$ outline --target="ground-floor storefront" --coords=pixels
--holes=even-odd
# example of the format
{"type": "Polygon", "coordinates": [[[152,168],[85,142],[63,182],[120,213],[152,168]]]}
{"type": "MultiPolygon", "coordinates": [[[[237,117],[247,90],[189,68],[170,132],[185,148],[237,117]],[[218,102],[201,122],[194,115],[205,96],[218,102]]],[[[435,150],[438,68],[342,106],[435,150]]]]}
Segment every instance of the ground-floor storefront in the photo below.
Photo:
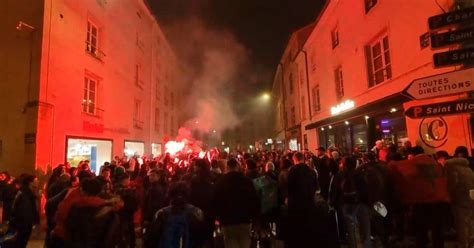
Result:
{"type": "MultiPolygon", "coordinates": [[[[377,140],[384,140],[386,144],[396,144],[399,146],[404,145],[406,141],[410,140],[413,145],[419,145],[425,148],[427,152],[432,153],[438,150],[446,150],[451,154],[457,146],[463,145],[471,149],[473,133],[471,127],[474,122],[473,118],[469,115],[456,115],[419,119],[410,119],[404,115],[404,111],[414,105],[426,104],[424,102],[416,101],[412,101],[400,94],[395,94],[361,106],[355,107],[342,113],[322,119],[305,126],[303,132],[303,137],[312,137],[316,140],[308,142],[315,145],[310,149],[314,149],[319,146],[328,147],[334,146],[345,152],[350,152],[357,146],[363,151],[371,150],[377,140]],[[316,135],[308,135],[314,133],[316,135]]],[[[446,99],[441,99],[438,101],[446,101],[446,99]]]]}

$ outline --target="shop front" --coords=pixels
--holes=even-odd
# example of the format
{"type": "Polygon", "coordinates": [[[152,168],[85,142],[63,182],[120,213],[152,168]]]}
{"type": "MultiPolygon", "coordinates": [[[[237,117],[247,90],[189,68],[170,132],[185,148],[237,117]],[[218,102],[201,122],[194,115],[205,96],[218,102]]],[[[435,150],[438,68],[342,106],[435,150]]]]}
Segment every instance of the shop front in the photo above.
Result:
{"type": "Polygon", "coordinates": [[[105,162],[110,162],[112,158],[112,147],[113,143],[111,139],[100,139],[81,137],[66,137],[66,159],[71,165],[75,167],[82,161],[88,160],[90,165],[91,171],[97,172],[104,163],[105,162]]]}
{"type": "Polygon", "coordinates": [[[345,153],[349,153],[357,146],[362,151],[369,151],[374,145],[376,140],[384,140],[386,144],[392,144],[403,145],[408,136],[405,117],[403,115],[403,109],[402,105],[407,99],[399,94],[397,94],[359,107],[355,107],[341,113],[335,114],[325,119],[313,123],[306,126],[306,130],[315,130],[317,133],[318,146],[329,147],[336,147],[345,153]]]}
{"type": "Polygon", "coordinates": [[[124,143],[124,154],[129,157],[136,156],[140,157],[144,155],[145,153],[145,143],[142,141],[135,141],[125,140],[124,143]]]}

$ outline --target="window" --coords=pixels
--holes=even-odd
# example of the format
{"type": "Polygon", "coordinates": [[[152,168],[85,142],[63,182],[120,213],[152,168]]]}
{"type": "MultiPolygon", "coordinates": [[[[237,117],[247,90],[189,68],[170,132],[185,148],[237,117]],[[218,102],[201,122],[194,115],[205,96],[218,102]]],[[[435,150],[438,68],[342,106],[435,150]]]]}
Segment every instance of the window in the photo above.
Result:
{"type": "Polygon", "coordinates": [[[160,132],[160,112],[159,108],[155,108],[155,123],[154,128],[156,132],[160,132]]]}
{"type": "Polygon", "coordinates": [[[292,126],[296,124],[296,115],[295,108],[294,105],[291,109],[291,124],[292,126]]]}
{"type": "Polygon", "coordinates": [[[95,114],[96,113],[96,109],[97,89],[97,81],[88,77],[85,77],[84,84],[84,91],[82,103],[83,107],[83,112],[91,114],[95,114]]]}
{"type": "Polygon", "coordinates": [[[391,59],[390,55],[389,46],[388,36],[384,36],[383,38],[366,47],[366,53],[368,70],[369,80],[369,87],[371,87],[392,78],[391,59]]]}
{"type": "Polygon", "coordinates": [[[142,113],[142,101],[135,99],[134,106],[134,126],[135,128],[139,128],[139,129],[143,128],[142,113]]]}
{"type": "Polygon", "coordinates": [[[144,86],[144,83],[141,77],[142,77],[143,73],[142,72],[142,65],[137,63],[135,66],[135,84],[141,88],[144,86]]]}
{"type": "Polygon", "coordinates": [[[332,46],[333,49],[339,45],[339,36],[338,29],[336,26],[336,28],[332,30],[331,34],[332,46]]]}
{"type": "Polygon", "coordinates": [[[364,0],[365,2],[365,13],[367,13],[377,4],[378,0],[364,0]]]}
{"type": "Polygon", "coordinates": [[[164,96],[164,105],[167,106],[168,106],[169,101],[168,94],[169,90],[167,86],[166,87],[165,85],[163,94],[164,96]]]}
{"type": "Polygon", "coordinates": [[[294,84],[293,86],[294,83],[294,78],[293,73],[290,73],[289,78],[289,90],[290,94],[294,94],[293,93],[294,84]]]}
{"type": "Polygon", "coordinates": [[[312,88],[312,107],[314,112],[317,112],[321,110],[320,99],[320,94],[319,85],[317,85],[312,88]]]}
{"type": "Polygon", "coordinates": [[[334,73],[335,75],[335,81],[336,91],[336,95],[339,100],[344,96],[344,87],[343,78],[342,67],[338,67],[335,71],[334,73]]]}
{"type": "Polygon", "coordinates": [[[92,55],[96,57],[98,57],[100,53],[99,52],[99,30],[98,26],[89,20],[87,23],[87,32],[86,47],[86,51],[92,55]]]}

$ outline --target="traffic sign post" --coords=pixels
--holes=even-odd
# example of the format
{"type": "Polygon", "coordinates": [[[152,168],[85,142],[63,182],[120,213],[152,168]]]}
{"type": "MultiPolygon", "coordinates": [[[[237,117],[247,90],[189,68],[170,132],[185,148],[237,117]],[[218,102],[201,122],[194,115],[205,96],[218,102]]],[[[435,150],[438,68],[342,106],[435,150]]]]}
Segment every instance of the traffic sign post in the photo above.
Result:
{"type": "Polygon", "coordinates": [[[474,68],[470,68],[461,70],[440,74],[417,79],[411,82],[402,92],[402,94],[412,99],[422,99],[438,97],[463,93],[470,91],[474,91],[474,68]]]}
{"type": "Polygon", "coordinates": [[[459,114],[466,113],[470,113],[474,112],[474,99],[464,99],[462,100],[452,101],[426,105],[414,106],[407,109],[404,114],[408,117],[414,119],[430,117],[442,116],[459,114]]]}

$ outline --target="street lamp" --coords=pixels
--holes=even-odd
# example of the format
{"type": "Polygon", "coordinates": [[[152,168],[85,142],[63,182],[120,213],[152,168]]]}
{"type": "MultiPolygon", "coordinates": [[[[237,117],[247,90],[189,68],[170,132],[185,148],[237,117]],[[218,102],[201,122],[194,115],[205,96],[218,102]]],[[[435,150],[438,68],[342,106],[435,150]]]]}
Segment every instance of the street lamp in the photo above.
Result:
{"type": "Polygon", "coordinates": [[[265,92],[262,96],[262,99],[266,101],[267,101],[271,98],[270,94],[266,93],[265,92]]]}

